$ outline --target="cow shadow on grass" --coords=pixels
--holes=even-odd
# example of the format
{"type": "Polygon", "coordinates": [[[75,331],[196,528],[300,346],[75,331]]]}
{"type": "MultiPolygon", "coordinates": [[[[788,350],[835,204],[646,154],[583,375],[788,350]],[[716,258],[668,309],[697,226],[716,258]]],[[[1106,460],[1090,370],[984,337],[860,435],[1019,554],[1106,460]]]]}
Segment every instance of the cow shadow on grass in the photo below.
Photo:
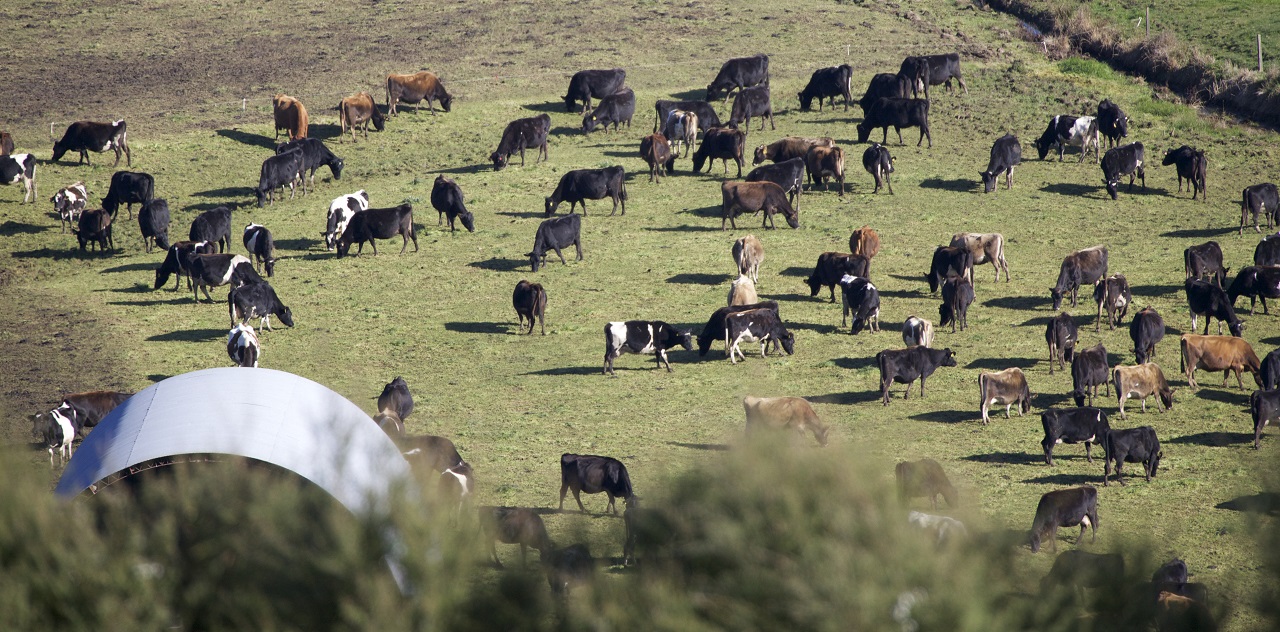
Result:
{"type": "Polygon", "coordinates": [[[980,184],[977,180],[967,178],[955,179],[928,178],[921,181],[919,185],[921,188],[934,189],[962,192],[976,191],[980,184]]]}
{"type": "Polygon", "coordinates": [[[224,187],[222,188],[193,193],[192,197],[234,198],[252,196],[254,191],[248,187],[224,187]]]}
{"type": "Polygon", "coordinates": [[[974,420],[976,415],[974,411],[970,410],[939,410],[921,413],[909,416],[909,419],[939,423],[955,424],[974,420]]]}
{"type": "Polygon", "coordinates": [[[899,298],[916,298],[920,297],[920,292],[913,290],[879,290],[880,297],[899,298]]]}
{"type": "MultiPolygon", "coordinates": [[[[638,151],[625,151],[615,150],[613,151],[603,151],[603,155],[611,157],[630,158],[638,156],[638,151]]],[[[632,176],[640,175],[638,176],[645,176],[646,170],[635,172],[628,172],[628,179],[629,181],[633,180],[632,176]]]]}
{"type": "Polygon", "coordinates": [[[785,294],[757,294],[761,300],[788,301],[807,301],[814,297],[807,295],[792,293],[787,293],[785,294]]]}
{"type": "Polygon", "coordinates": [[[1044,186],[1039,189],[1044,192],[1074,197],[1082,197],[1097,193],[1102,198],[1109,198],[1104,187],[1074,183],[1063,183],[1051,183],[1044,186]]]}
{"type": "Polygon", "coordinates": [[[982,358],[973,360],[963,368],[970,369],[1001,370],[1012,367],[1016,367],[1025,369],[1033,366],[1039,361],[1037,359],[1022,357],[995,357],[991,358],[982,358]]]}
{"type": "Polygon", "coordinates": [[[136,307],[148,307],[164,305],[188,305],[192,302],[188,300],[184,294],[179,296],[171,298],[129,301],[109,301],[108,304],[113,305],[136,307]]]}
{"type": "Polygon", "coordinates": [[[323,242],[318,239],[300,238],[288,239],[274,240],[274,244],[278,249],[296,251],[306,251],[310,250],[314,247],[320,246],[323,242]]]}
{"type": "Polygon", "coordinates": [[[889,277],[897,280],[911,282],[921,284],[928,284],[923,274],[917,275],[890,274],[889,277]]]}
{"type": "MultiPolygon", "coordinates": [[[[1223,390],[1216,388],[1202,388],[1194,394],[1199,399],[1218,402],[1236,406],[1243,408],[1247,408],[1249,404],[1249,390],[1242,391],[1238,389],[1228,390],[1223,390]]],[[[1202,371],[1201,380],[1208,382],[1205,378],[1204,372],[1202,371]]],[[[1234,376],[1229,379],[1229,384],[1234,382],[1234,376]]],[[[1242,374],[1242,378],[1247,379],[1247,377],[1242,374]]]]}
{"type": "Polygon", "coordinates": [[[582,132],[580,127],[558,126],[560,127],[554,127],[549,131],[549,135],[561,137],[568,136],[581,136],[582,132]]]}
{"type": "Polygon", "coordinates": [[[486,322],[445,322],[444,327],[447,331],[464,333],[487,334],[502,334],[511,333],[513,328],[511,323],[486,322]]]}
{"type": "MultiPolygon", "coordinates": [[[[579,366],[575,367],[559,367],[527,372],[520,375],[526,376],[543,376],[586,375],[598,375],[602,373],[602,366],[579,366]]],[[[615,366],[615,371],[625,371],[642,370],[641,367],[615,366]]],[[[643,369],[652,370],[652,366],[645,366],[643,369]]]]}
{"type": "Polygon", "coordinates": [[[180,330],[162,334],[159,334],[146,338],[147,341],[166,342],[204,342],[221,339],[225,339],[227,335],[227,330],[223,329],[195,328],[197,329],[180,330]]]}
{"type": "Polygon", "coordinates": [[[98,251],[81,251],[75,248],[42,248],[32,250],[12,252],[12,257],[22,259],[49,259],[55,261],[61,261],[73,259],[86,259],[109,258],[112,254],[111,250],[105,253],[98,251]]]}
{"type": "Polygon", "coordinates": [[[987,300],[982,303],[982,306],[1003,309],[1022,310],[1029,311],[1036,310],[1042,307],[1052,307],[1052,302],[1046,291],[1046,296],[1015,296],[999,297],[987,300]]]}
{"type": "MultiPolygon", "coordinates": [[[[481,269],[504,272],[514,272],[525,266],[530,264],[528,259],[515,259],[492,257],[486,260],[468,263],[467,266],[481,269]]],[[[549,252],[548,265],[550,265],[552,258],[556,258],[556,263],[559,263],[558,257],[555,257],[554,252],[549,252]]]]}
{"type": "Polygon", "coordinates": [[[843,405],[850,405],[865,404],[875,402],[881,399],[881,394],[877,391],[860,391],[808,396],[804,398],[812,403],[843,405]]]}
{"type": "Polygon", "coordinates": [[[155,263],[134,263],[130,264],[126,264],[105,269],[98,273],[103,274],[140,271],[154,271],[159,265],[155,263]]]}
{"type": "Polygon", "coordinates": [[[1251,433],[1239,432],[1204,432],[1189,435],[1185,435],[1166,440],[1166,443],[1184,445],[1195,445],[1207,447],[1226,447],[1235,445],[1250,444],[1255,436],[1251,433]]]}
{"type": "Polygon", "coordinates": [[[702,285],[720,285],[733,279],[734,277],[724,274],[694,273],[681,273],[670,277],[665,280],[666,283],[702,285]]]}
{"type": "MultiPolygon", "coordinates": [[[[479,173],[483,171],[492,171],[492,162],[479,164],[440,169],[432,171],[431,173],[438,174],[451,174],[474,173],[479,173]]],[[[515,155],[518,157],[518,153],[515,155]]]]}
{"type": "Polygon", "coordinates": [[[1166,285],[1137,285],[1131,286],[1131,294],[1136,297],[1159,297],[1166,296],[1178,293],[1184,291],[1184,286],[1180,284],[1168,284],[1166,285]]]}
{"type": "Polygon", "coordinates": [[[1054,317],[1048,316],[1041,316],[1039,317],[1035,317],[1028,319],[1019,325],[1023,327],[1046,327],[1050,321],[1052,321],[1054,317]]]}
{"type": "Polygon", "coordinates": [[[1044,459],[1043,454],[1039,454],[1023,452],[1011,453],[1013,452],[994,452],[990,453],[985,453],[975,454],[961,458],[961,460],[983,463],[995,463],[1011,465],[1038,465],[1044,463],[1044,459]]]}
{"type": "MultiPolygon", "coordinates": [[[[564,99],[558,99],[553,101],[539,103],[527,104],[520,106],[526,110],[556,114],[554,113],[582,116],[582,103],[579,101],[575,101],[574,111],[570,112],[566,112],[564,99]]],[[[593,105],[599,101],[599,99],[593,99],[593,105]]]]}
{"type": "Polygon", "coordinates": [[[217,135],[240,143],[271,150],[274,154],[276,144],[272,138],[263,135],[245,132],[237,129],[220,129],[216,131],[217,135]]]}
{"type": "Polygon", "coordinates": [[[862,357],[846,357],[833,359],[833,363],[840,368],[855,370],[859,369],[874,368],[878,366],[874,355],[862,357]]]}
{"type": "Polygon", "coordinates": [[[707,451],[728,451],[731,447],[726,444],[714,444],[690,443],[671,441],[667,441],[666,444],[678,447],[707,451]]]}
{"type": "Polygon", "coordinates": [[[525,219],[540,219],[546,217],[544,212],[528,212],[504,211],[493,213],[496,215],[525,219]]]}
{"type": "Polygon", "coordinates": [[[703,232],[720,231],[720,229],[714,226],[694,225],[684,224],[677,226],[645,227],[645,231],[656,232],[703,232]]]}
{"type": "MultiPolygon", "coordinates": [[[[253,205],[255,202],[245,201],[238,202],[212,202],[192,204],[184,207],[181,211],[199,213],[221,207],[226,207],[231,210],[234,211],[253,205]]],[[[252,191],[246,189],[246,193],[245,197],[253,197],[252,191]]]]}
{"type": "Polygon", "coordinates": [[[1161,233],[1160,237],[1179,238],[1204,238],[1225,235],[1234,230],[1238,230],[1238,228],[1229,227],[1213,228],[1206,228],[1202,229],[1186,229],[1174,230],[1161,233]]]}
{"type": "Polygon", "coordinates": [[[0,224],[0,235],[7,236],[11,236],[21,234],[35,234],[51,230],[53,227],[49,225],[38,225],[21,222],[17,222],[10,220],[0,224]]]}
{"type": "MultiPolygon", "coordinates": [[[[1264,338],[1259,341],[1261,344],[1272,345],[1280,345],[1280,336],[1272,336],[1274,337],[1264,338]]],[[[1180,335],[1179,333],[1175,335],[1180,335]]]]}
{"type": "MultiPolygon", "coordinates": [[[[697,208],[685,209],[678,214],[690,214],[699,217],[709,219],[717,219],[721,218],[721,206],[717,205],[697,208]]],[[[740,219],[747,216],[742,216],[737,219],[740,219]]]]}
{"type": "Polygon", "coordinates": [[[1217,504],[1215,508],[1247,513],[1256,513],[1274,517],[1280,515],[1280,494],[1273,492],[1260,492],[1260,493],[1248,496],[1243,496],[1217,504]]]}
{"type": "Polygon", "coordinates": [[[325,124],[309,123],[308,128],[308,136],[321,139],[333,139],[342,136],[342,129],[340,125],[330,124],[325,124]]]}
{"type": "Polygon", "coordinates": [[[778,273],[779,276],[785,276],[806,278],[811,275],[812,270],[811,268],[796,266],[792,266],[785,268],[778,273]]]}
{"type": "Polygon", "coordinates": [[[1025,479],[1020,482],[1032,484],[1043,484],[1063,486],[1078,486],[1097,483],[1097,474],[1058,473],[1025,479]]]}
{"type": "Polygon", "coordinates": [[[166,379],[173,376],[164,374],[151,374],[146,377],[153,383],[157,383],[166,379]]]}
{"type": "Polygon", "coordinates": [[[795,330],[803,330],[812,331],[821,334],[830,334],[841,333],[842,329],[838,326],[826,324],[807,323],[797,322],[789,322],[784,324],[790,329],[795,330]]]}
{"type": "MultiPolygon", "coordinates": [[[[1033,393],[1031,399],[1032,408],[1044,410],[1060,405],[1067,404],[1075,404],[1071,400],[1069,394],[1045,393],[1033,393]]],[[[1069,373],[1069,365],[1065,370],[1069,373]]]]}

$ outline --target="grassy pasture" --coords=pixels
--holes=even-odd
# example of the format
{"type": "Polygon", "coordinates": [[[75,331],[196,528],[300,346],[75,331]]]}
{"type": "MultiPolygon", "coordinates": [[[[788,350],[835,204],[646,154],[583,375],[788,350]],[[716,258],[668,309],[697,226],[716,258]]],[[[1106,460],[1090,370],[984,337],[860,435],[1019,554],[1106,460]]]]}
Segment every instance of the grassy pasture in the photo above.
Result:
{"type": "MultiPolygon", "coordinates": [[[[1072,250],[1102,243],[1110,249],[1111,272],[1128,276],[1137,306],[1154,305],[1171,328],[1157,355],[1177,391],[1174,411],[1112,419],[1115,426],[1154,425],[1166,447],[1160,479],[1101,490],[1100,551],[1143,539],[1187,561],[1196,578],[1231,600],[1238,630],[1262,625],[1250,599],[1266,584],[1252,529],[1258,516],[1229,503],[1261,492],[1258,476],[1277,446],[1272,436],[1253,452],[1245,391],[1222,388],[1208,375],[1194,394],[1177,374],[1177,337],[1190,323],[1181,289],[1183,247],[1216,238],[1234,270],[1250,262],[1257,235],[1234,236],[1241,187],[1271,178],[1275,134],[1201,116],[1126,77],[1078,63],[1050,63],[1012,35],[1016,22],[938,0],[922,0],[891,9],[814,2],[737,4],[731,13],[706,3],[609,5],[480,2],[315,8],[299,3],[219,3],[214,14],[193,4],[63,3],[55,16],[41,3],[20,3],[16,16],[56,27],[22,29],[0,47],[21,62],[57,52],[7,80],[18,117],[5,122],[22,150],[49,157],[48,120],[128,117],[136,170],[150,172],[174,213],[172,233],[179,239],[196,213],[220,204],[235,205],[233,234],[252,220],[273,230],[282,257],[273,283],[299,324],[264,335],[262,366],[289,370],[329,386],[371,412],[382,383],[402,374],[418,398],[409,431],[450,436],[477,471],[481,503],[554,507],[560,452],[602,453],[624,459],[640,494],[657,494],[663,481],[739,441],[742,395],[802,395],[833,425],[833,439],[881,463],[886,482],[896,459],[935,457],[964,491],[963,517],[983,530],[1026,529],[1040,493],[1099,480],[1102,463],[1086,464],[1080,446],[1060,446],[1052,469],[1040,457],[1038,410],[1068,404],[1069,374],[1048,374],[1043,336],[1060,259],[1072,250]],[[651,125],[654,98],[699,96],[724,57],[769,52],[777,130],[749,130],[750,148],[786,135],[833,136],[847,152],[849,192],[807,192],[801,202],[801,229],[763,230],[745,217],[735,232],[718,230],[720,167],[694,175],[686,158],[662,184],[648,184],[636,147],[651,125]],[[970,94],[933,93],[933,149],[893,141],[896,195],[872,196],[855,139],[861,109],[800,113],[794,97],[815,67],[851,62],[858,94],[874,72],[894,71],[905,53],[960,49],[970,94]],[[782,303],[782,315],[797,335],[797,355],[726,365],[719,345],[705,358],[678,350],[673,374],[653,370],[651,359],[624,355],[615,380],[600,376],[603,323],[633,318],[660,319],[698,330],[729,289],[732,240],[748,233],[759,235],[767,249],[758,292],[782,303]],[[923,279],[932,250],[960,231],[1004,233],[1013,281],[992,283],[989,266],[975,270],[977,297],[966,332],[939,331],[935,346],[956,349],[960,364],[929,379],[926,396],[879,405],[875,352],[902,346],[897,327],[911,313],[937,320],[937,305],[923,279]],[[1034,140],[1054,113],[1088,113],[1105,96],[1132,116],[1131,139],[1147,144],[1147,188],[1107,200],[1097,165],[1035,161],[1034,140]],[[530,274],[526,257],[547,196],[565,170],[616,164],[629,170],[627,215],[609,217],[597,201],[582,224],[586,260],[530,274]],[[271,153],[270,93],[298,94],[312,111],[312,131],[347,161],[341,181],[322,171],[317,193],[259,210],[250,204],[260,161],[271,153]],[[846,250],[849,231],[865,223],[878,229],[885,244],[871,271],[882,294],[882,333],[853,336],[839,330],[839,307],[810,296],[803,282],[821,251],[846,250]],[[381,76],[423,66],[440,72],[457,96],[450,114],[402,114],[366,140],[341,140],[328,102],[363,88],[382,101],[381,76]],[[380,255],[336,260],[318,240],[330,198],[363,188],[378,207],[413,201],[421,250],[400,255],[394,241],[379,244],[380,255]],[[559,99],[572,69],[626,67],[639,109],[629,132],[585,135],[559,99]],[[541,112],[553,116],[550,162],[492,172],[486,161],[506,121],[541,112]],[[1032,416],[977,423],[977,372],[1011,366],[1025,370],[1035,396],[1032,416]],[[1178,195],[1174,171],[1158,166],[1163,151],[1185,143],[1210,148],[1209,203],[1178,195]],[[477,233],[450,234],[431,223],[430,188],[438,172],[456,178],[476,215],[477,233]],[[516,337],[509,291],[523,277],[543,283],[549,291],[548,336],[516,337]],[[1025,153],[1012,190],[982,195],[978,178],[995,137],[1017,133],[1025,153]],[[72,56],[91,70],[83,105],[47,99],[72,56]],[[106,11],[128,23],[179,29],[142,28],[112,35],[83,28],[106,11]],[[136,87],[107,76],[140,68],[136,87]]],[[[48,196],[79,178],[100,198],[113,169],[100,154],[93,167],[39,165],[40,203],[23,206],[16,188],[0,189],[0,296],[12,314],[1,334],[9,442],[27,447],[25,414],[48,406],[60,392],[101,388],[139,389],[167,376],[225,363],[226,302],[195,305],[187,293],[150,289],[159,254],[144,255],[135,223],[121,222],[111,256],[80,255],[49,212],[48,196]]],[[[597,554],[619,555],[622,524],[612,518],[546,515],[556,539],[585,536],[597,554]]],[[[1087,298],[1075,309],[1085,347],[1103,341],[1115,362],[1133,362],[1127,327],[1093,333],[1094,304],[1087,298]]],[[[1276,316],[1247,317],[1246,337],[1262,356],[1280,341],[1276,316]]],[[[1023,551],[1022,579],[1037,581],[1053,558],[1023,551]]],[[[22,453],[33,468],[43,467],[44,452],[22,453]]]]}
{"type": "MultiPolygon", "coordinates": [[[[1277,21],[1274,2],[1244,2],[1229,0],[1195,0],[1165,7],[1152,7],[1151,15],[1153,31],[1170,31],[1220,60],[1228,60],[1242,68],[1257,70],[1256,36],[1261,34],[1264,47],[1264,66],[1269,69],[1275,69],[1276,44],[1280,44],[1280,25],[1277,21]]],[[[1139,34],[1138,18],[1143,16],[1148,4],[1131,0],[1116,2],[1076,2],[1070,3],[1087,5],[1094,13],[1124,27],[1127,33],[1139,34]]]]}

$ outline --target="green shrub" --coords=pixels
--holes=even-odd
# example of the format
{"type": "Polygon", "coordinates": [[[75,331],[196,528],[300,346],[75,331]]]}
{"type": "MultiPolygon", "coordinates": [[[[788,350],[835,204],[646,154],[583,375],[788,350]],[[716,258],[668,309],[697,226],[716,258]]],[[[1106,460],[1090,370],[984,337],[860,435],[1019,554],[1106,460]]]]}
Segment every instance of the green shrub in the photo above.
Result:
{"type": "Polygon", "coordinates": [[[1059,71],[1065,74],[1069,74],[1092,77],[1106,80],[1115,79],[1115,73],[1107,64],[1094,60],[1072,57],[1058,62],[1059,71]]]}

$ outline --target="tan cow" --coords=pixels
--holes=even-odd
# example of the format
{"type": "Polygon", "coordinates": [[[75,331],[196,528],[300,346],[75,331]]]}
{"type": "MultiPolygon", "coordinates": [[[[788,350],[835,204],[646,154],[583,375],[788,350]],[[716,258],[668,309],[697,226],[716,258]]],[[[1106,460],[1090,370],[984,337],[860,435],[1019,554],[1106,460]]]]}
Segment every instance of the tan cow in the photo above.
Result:
{"type": "Polygon", "coordinates": [[[737,264],[740,275],[749,275],[753,282],[758,282],[758,272],[764,258],[764,250],[761,242],[752,233],[737,240],[732,249],[733,258],[737,264]]]}
{"type": "Polygon", "coordinates": [[[952,236],[950,247],[962,247],[968,250],[973,256],[973,262],[974,266],[986,263],[991,263],[995,269],[995,278],[997,282],[1002,268],[1003,268],[1007,283],[1009,279],[1007,263],[1004,254],[1004,236],[999,233],[958,233],[952,236]]]}
{"type": "Polygon", "coordinates": [[[1142,402],[1142,411],[1146,413],[1146,399],[1153,395],[1157,396],[1156,402],[1160,413],[1172,408],[1174,391],[1170,388],[1160,367],[1155,362],[1129,366],[1116,366],[1113,370],[1113,383],[1118,395],[1120,415],[1122,419],[1127,418],[1124,409],[1125,402],[1130,398],[1140,398],[1142,402]]]}
{"type": "Polygon", "coordinates": [[[878,233],[873,229],[866,225],[853,231],[849,239],[849,245],[852,254],[861,255],[871,259],[878,253],[881,243],[878,233]]]}
{"type": "Polygon", "coordinates": [[[451,111],[452,98],[436,75],[427,71],[408,74],[388,74],[386,88],[388,115],[397,115],[397,103],[415,104],[415,115],[423,98],[427,100],[431,114],[435,115],[434,102],[439,101],[445,113],[451,111]]]}
{"type": "Polygon", "coordinates": [[[750,305],[759,302],[756,292],[754,284],[748,276],[744,275],[740,275],[732,284],[728,296],[728,305],[733,306],[750,305]]]}
{"type": "Polygon", "coordinates": [[[746,416],[746,430],[749,434],[757,427],[792,430],[803,436],[806,431],[811,431],[820,445],[827,446],[829,427],[823,424],[808,401],[799,397],[786,397],[760,398],[748,396],[742,399],[746,416]]]}
{"type": "Polygon", "coordinates": [[[799,229],[798,214],[791,206],[784,191],[777,184],[770,182],[739,182],[727,181],[722,183],[722,230],[725,230],[726,219],[736,231],[735,218],[744,212],[755,213],[764,211],[763,227],[773,228],[773,218],[775,214],[782,213],[790,227],[799,229]]]}
{"type": "Polygon", "coordinates": [[[1212,632],[1218,630],[1218,626],[1212,615],[1204,604],[1196,600],[1167,591],[1161,591],[1157,598],[1156,624],[1158,632],[1212,632]]]}
{"type": "Polygon", "coordinates": [[[909,347],[918,345],[926,347],[931,347],[934,335],[934,331],[932,323],[926,319],[921,319],[914,315],[910,315],[903,323],[902,336],[905,346],[909,347]]]}
{"type": "Polygon", "coordinates": [[[834,140],[830,137],[813,138],[791,137],[786,137],[767,145],[760,145],[755,149],[753,165],[758,165],[769,159],[776,163],[796,158],[804,158],[810,148],[816,146],[831,147],[835,146],[834,140]]]}
{"type": "Polygon", "coordinates": [[[810,148],[805,157],[806,168],[813,186],[822,184],[825,190],[830,190],[827,181],[829,177],[839,183],[839,195],[844,195],[845,186],[844,153],[842,149],[838,147],[815,146],[810,148]]]}
{"type": "Polygon", "coordinates": [[[1251,372],[1259,388],[1264,387],[1260,378],[1260,361],[1249,343],[1242,339],[1230,336],[1183,334],[1180,341],[1182,365],[1187,377],[1189,387],[1196,390],[1199,386],[1194,377],[1196,369],[1204,369],[1210,371],[1223,371],[1224,375],[1223,387],[1225,388],[1230,372],[1234,371],[1239,387],[1244,389],[1241,377],[1242,370],[1251,372]]]}
{"type": "Polygon", "coordinates": [[[941,495],[949,507],[955,509],[958,505],[958,496],[956,490],[938,463],[932,459],[926,458],[919,461],[907,461],[898,463],[895,467],[895,475],[900,499],[904,502],[916,497],[928,497],[932,509],[937,509],[937,496],[941,495]]]}
{"type": "Polygon", "coordinates": [[[348,127],[350,127],[353,142],[355,142],[355,132],[358,126],[367,140],[368,122],[372,121],[376,131],[383,131],[386,119],[378,109],[371,95],[367,92],[363,92],[342,99],[336,109],[339,111],[341,134],[345,134],[348,127]]]}
{"type": "Polygon", "coordinates": [[[308,115],[305,107],[298,99],[282,94],[278,94],[273,97],[274,122],[277,140],[281,130],[286,130],[290,140],[307,137],[308,131],[308,115]]]}
{"type": "Polygon", "coordinates": [[[482,531],[488,536],[490,552],[495,564],[501,569],[502,565],[496,554],[496,542],[520,545],[521,566],[526,565],[526,552],[528,547],[542,551],[552,549],[552,544],[543,521],[533,509],[514,507],[480,507],[479,514],[482,531]]]}
{"type": "Polygon", "coordinates": [[[988,412],[991,405],[1006,404],[1006,419],[1010,419],[1010,410],[1013,405],[1018,405],[1020,417],[1030,411],[1030,392],[1025,376],[1021,369],[1016,366],[1002,371],[994,372],[981,372],[978,379],[981,400],[980,405],[983,424],[987,425],[990,421],[988,412]]]}

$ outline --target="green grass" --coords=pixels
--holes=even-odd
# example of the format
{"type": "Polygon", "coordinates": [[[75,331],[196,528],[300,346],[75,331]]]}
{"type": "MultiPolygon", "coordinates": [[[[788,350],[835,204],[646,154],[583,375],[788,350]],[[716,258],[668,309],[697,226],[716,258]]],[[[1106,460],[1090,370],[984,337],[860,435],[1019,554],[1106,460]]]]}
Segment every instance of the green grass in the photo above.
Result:
{"type": "Polygon", "coordinates": [[[1070,4],[1087,4],[1094,14],[1107,19],[1120,26],[1125,34],[1138,35],[1144,32],[1138,25],[1138,19],[1144,16],[1146,7],[1151,6],[1151,33],[1169,31],[1221,61],[1229,61],[1242,68],[1257,70],[1256,36],[1260,34],[1263,40],[1265,68],[1272,69],[1276,67],[1274,61],[1280,50],[1280,17],[1273,2],[1253,2],[1238,0],[1191,0],[1166,6],[1157,6],[1137,0],[1074,2],[1070,4]]]}
{"type": "MultiPolygon", "coordinates": [[[[1065,405],[1069,374],[1048,375],[1043,338],[1050,288],[1064,254],[1102,242],[1110,248],[1111,271],[1128,276],[1137,306],[1156,306],[1171,329],[1157,356],[1178,392],[1174,411],[1113,420],[1114,426],[1154,425],[1166,447],[1160,479],[1101,490],[1100,551],[1145,540],[1161,555],[1177,555],[1235,611],[1233,630],[1264,627],[1251,599],[1272,582],[1255,557],[1254,516],[1215,506],[1262,490],[1257,473],[1274,461],[1274,436],[1256,453],[1247,444],[1246,394],[1201,376],[1205,388],[1191,394],[1177,373],[1177,334],[1188,329],[1180,252],[1187,246],[1216,238],[1233,270],[1249,263],[1257,236],[1235,237],[1237,190],[1262,180],[1275,159],[1275,133],[1198,119],[1189,109],[1153,101],[1150,88],[1087,63],[1050,64],[1024,44],[1001,39],[1017,25],[1000,15],[957,10],[949,1],[904,2],[919,22],[870,6],[812,2],[720,6],[641,3],[605,7],[467,1],[447,4],[379,3],[376,9],[223,2],[214,21],[195,4],[112,5],[113,21],[140,26],[119,36],[88,28],[107,9],[91,3],[58,4],[59,16],[26,2],[14,10],[18,23],[50,19],[57,29],[21,28],[0,49],[13,56],[9,82],[17,150],[49,157],[48,121],[127,116],[136,169],[154,174],[180,237],[199,210],[234,203],[236,228],[255,221],[273,230],[282,257],[272,282],[298,323],[263,336],[262,366],[292,371],[335,389],[371,413],[382,383],[402,374],[419,400],[408,430],[450,436],[476,469],[481,503],[555,507],[561,452],[603,453],[624,459],[640,494],[659,497],[667,482],[739,442],[742,395],[805,395],[833,427],[833,438],[874,463],[884,483],[897,459],[938,459],[964,493],[966,518],[977,532],[1027,528],[1041,493],[1098,480],[1102,463],[1086,464],[1078,446],[1060,447],[1055,468],[1042,464],[1037,415],[978,424],[976,382],[979,371],[1019,366],[1028,373],[1036,408],[1065,405]],[[834,137],[848,152],[850,192],[806,192],[798,230],[765,231],[746,217],[735,232],[718,230],[720,168],[695,176],[685,158],[662,184],[649,184],[636,151],[657,98],[699,96],[724,57],[770,52],[777,131],[750,129],[750,148],[786,135],[834,137]],[[932,105],[933,150],[893,142],[896,195],[873,196],[854,141],[860,109],[799,113],[794,97],[815,67],[849,62],[858,93],[874,72],[894,71],[905,54],[959,48],[970,94],[938,94],[932,105]],[[650,358],[623,356],[616,380],[601,376],[603,323],[633,318],[658,319],[697,329],[723,301],[731,278],[730,244],[750,231],[767,249],[758,292],[782,303],[782,316],[797,334],[797,355],[729,364],[718,347],[706,358],[674,352],[674,374],[654,370],[650,358]],[[960,366],[930,378],[926,396],[879,405],[874,353],[902,346],[897,327],[911,313],[936,320],[938,302],[921,279],[933,249],[958,231],[1003,232],[1014,281],[992,283],[988,266],[979,270],[968,332],[938,332],[936,346],[957,350],[960,366]],[[1097,165],[1035,161],[1032,143],[1052,114],[1088,114],[1106,96],[1134,114],[1130,137],[1148,146],[1147,188],[1106,200],[1097,165]],[[525,260],[547,196],[565,170],[621,163],[631,174],[627,215],[610,217],[598,201],[582,224],[586,259],[531,274],[525,260]],[[347,161],[340,182],[322,171],[317,193],[257,210],[249,193],[273,140],[267,98],[277,90],[300,96],[312,112],[312,131],[347,161]],[[803,280],[822,251],[846,249],[849,232],[865,223],[877,228],[885,244],[871,274],[882,293],[884,332],[853,337],[839,330],[839,307],[810,297],[803,280]],[[381,243],[378,255],[337,260],[318,243],[329,199],[363,187],[378,207],[414,201],[421,250],[400,255],[394,242],[381,243]],[[439,71],[456,97],[452,114],[402,114],[366,140],[339,139],[330,103],[361,89],[382,100],[381,77],[421,67],[439,71]],[[639,110],[629,132],[584,136],[559,99],[572,69],[625,66],[639,110]],[[549,162],[493,172],[486,162],[506,121],[546,111],[554,119],[549,162]],[[1211,148],[1208,204],[1177,194],[1174,172],[1157,164],[1164,150],[1186,143],[1211,148]],[[441,171],[458,180],[476,217],[477,232],[452,234],[431,225],[430,186],[441,171]],[[1008,131],[1020,136],[1027,161],[1017,170],[1014,189],[983,196],[977,182],[993,140],[1008,131]],[[548,336],[517,337],[509,292],[522,277],[541,282],[549,292],[548,336]],[[56,63],[83,55],[82,99],[54,99],[56,63]],[[160,23],[201,30],[201,37],[178,37],[160,23]],[[123,86],[113,73],[138,69],[123,86]]],[[[94,167],[40,164],[40,203],[22,206],[15,187],[0,189],[0,295],[11,315],[0,339],[11,442],[26,448],[24,415],[51,406],[60,392],[102,388],[139,389],[170,375],[225,364],[226,304],[194,305],[188,293],[150,290],[159,254],[144,255],[136,226],[122,220],[112,256],[80,255],[49,213],[48,197],[59,187],[83,178],[95,199],[105,193],[111,163],[96,154],[94,167]]],[[[559,542],[582,536],[600,556],[620,554],[621,521],[549,513],[547,523],[559,542]]],[[[1102,341],[1117,362],[1132,362],[1127,327],[1094,333],[1091,301],[1074,308],[1086,347],[1102,341]]],[[[1280,340],[1276,316],[1249,316],[1246,337],[1262,355],[1280,340]]],[[[1051,555],[1015,554],[1014,580],[1033,586],[1050,566],[1051,555]]],[[[43,452],[22,453],[31,468],[45,468],[43,452]]]]}
{"type": "Polygon", "coordinates": [[[1089,59],[1077,58],[1074,57],[1062,60],[1058,64],[1058,68],[1062,73],[1067,74],[1093,77],[1098,79],[1107,80],[1113,79],[1116,75],[1114,71],[1107,65],[1101,62],[1089,59]]]}

